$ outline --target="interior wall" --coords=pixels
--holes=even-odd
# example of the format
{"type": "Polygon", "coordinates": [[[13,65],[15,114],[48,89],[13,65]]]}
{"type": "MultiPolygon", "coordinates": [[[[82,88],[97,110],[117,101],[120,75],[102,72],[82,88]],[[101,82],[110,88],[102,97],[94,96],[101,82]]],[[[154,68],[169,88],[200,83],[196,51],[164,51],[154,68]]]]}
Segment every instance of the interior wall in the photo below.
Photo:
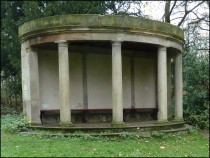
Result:
{"type": "Polygon", "coordinates": [[[88,109],[104,109],[106,108],[111,109],[112,107],[112,78],[111,59],[111,55],[99,54],[94,54],[88,53],[87,58],[87,80],[88,100],[88,109]]]}
{"type": "Polygon", "coordinates": [[[69,65],[70,83],[70,99],[71,109],[83,109],[83,81],[82,64],[82,57],[81,53],[77,53],[71,52],[69,54],[69,65]]]}
{"type": "MultiPolygon", "coordinates": [[[[88,108],[91,109],[112,109],[112,66],[111,55],[109,54],[94,54],[88,53],[87,58],[87,79],[88,99],[88,108]]],[[[126,108],[130,108],[131,106],[131,89],[130,68],[130,59],[127,57],[122,56],[122,60],[123,66],[122,65],[123,92],[123,107],[126,108]]]]}
{"type": "Polygon", "coordinates": [[[131,108],[131,69],[130,58],[126,56],[123,56],[122,59],[122,72],[123,88],[123,108],[131,108]]]}
{"type": "Polygon", "coordinates": [[[140,57],[142,58],[135,58],[134,61],[134,75],[135,97],[135,107],[138,108],[155,108],[156,106],[156,59],[154,58],[144,58],[140,57]]]}
{"type": "MultiPolygon", "coordinates": [[[[92,51],[87,49],[87,59],[86,63],[87,73],[87,83],[88,105],[88,109],[112,109],[112,67],[111,54],[102,54],[88,53],[92,51]]],[[[38,53],[39,65],[40,91],[41,109],[59,109],[59,85],[58,62],[58,54],[56,51],[50,52],[45,51],[38,53]]],[[[134,77],[135,99],[135,108],[156,108],[156,58],[150,58],[136,57],[134,60],[134,77]]],[[[82,57],[81,53],[77,52],[69,52],[70,90],[70,99],[71,109],[83,109],[83,84],[82,61],[82,57]]],[[[131,108],[131,72],[130,57],[124,55],[122,58],[123,99],[123,108],[131,108]]]]}
{"type": "Polygon", "coordinates": [[[58,65],[58,56],[57,52],[50,52],[44,51],[46,52],[39,52],[38,54],[39,72],[40,91],[40,97],[41,109],[59,109],[59,84],[58,65]]]}
{"type": "MultiPolygon", "coordinates": [[[[56,52],[50,52],[44,51],[46,52],[41,52],[38,54],[39,66],[40,88],[40,93],[41,109],[59,109],[59,84],[58,63],[58,53],[56,52]]],[[[82,109],[83,107],[83,92],[82,71],[82,58],[80,53],[75,53],[71,52],[70,54],[69,52],[69,60],[70,82],[70,104],[72,109],[82,109]]]]}

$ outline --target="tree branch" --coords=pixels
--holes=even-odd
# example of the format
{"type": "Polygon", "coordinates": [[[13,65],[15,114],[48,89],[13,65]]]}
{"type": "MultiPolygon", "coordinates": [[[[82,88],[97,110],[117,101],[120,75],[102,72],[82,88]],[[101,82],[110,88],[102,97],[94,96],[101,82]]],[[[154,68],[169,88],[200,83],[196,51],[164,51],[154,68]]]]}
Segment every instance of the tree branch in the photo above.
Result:
{"type": "Polygon", "coordinates": [[[198,25],[198,26],[201,30],[210,31],[209,29],[202,28],[202,27],[198,25]]]}
{"type": "Polygon", "coordinates": [[[197,18],[198,19],[202,20],[206,22],[209,22],[209,20],[206,20],[205,17],[201,18],[193,11],[192,12],[197,18]]]}
{"type": "Polygon", "coordinates": [[[172,19],[171,20],[171,21],[182,18],[184,17],[177,17],[172,19]]]}
{"type": "Polygon", "coordinates": [[[178,12],[174,12],[170,15],[174,15],[178,13],[184,12],[186,11],[176,11],[178,12]]]}
{"type": "Polygon", "coordinates": [[[194,7],[190,10],[187,10],[187,2],[186,0],[185,7],[185,14],[181,20],[178,24],[177,26],[181,26],[187,16],[191,11],[192,13],[192,9],[193,10],[203,3],[205,2],[203,1],[201,2],[194,7]]]}
{"type": "Polygon", "coordinates": [[[170,16],[176,4],[177,0],[175,0],[173,5],[169,13],[170,16]]]}
{"type": "Polygon", "coordinates": [[[206,1],[203,1],[201,2],[194,7],[190,10],[187,12],[190,12],[196,8],[200,5],[206,1]]]}

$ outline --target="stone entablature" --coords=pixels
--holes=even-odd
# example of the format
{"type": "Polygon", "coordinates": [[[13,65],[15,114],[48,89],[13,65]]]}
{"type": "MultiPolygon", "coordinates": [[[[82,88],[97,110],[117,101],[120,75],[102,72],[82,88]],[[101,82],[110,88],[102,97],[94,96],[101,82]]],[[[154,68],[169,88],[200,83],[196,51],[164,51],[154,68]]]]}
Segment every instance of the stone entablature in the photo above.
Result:
{"type": "MultiPolygon", "coordinates": [[[[21,41],[23,41],[32,38],[56,34],[71,33],[77,33],[77,32],[81,33],[85,32],[86,33],[118,33],[138,35],[146,35],[150,36],[161,37],[165,39],[175,41],[182,45],[184,42],[184,34],[183,30],[176,26],[163,22],[148,19],[140,17],[122,16],[118,16],[87,14],[75,14],[73,15],[63,15],[47,17],[34,20],[27,22],[21,26],[20,25],[19,32],[19,36],[21,41]]],[[[126,38],[121,37],[120,36],[121,40],[126,40],[126,38]]]]}

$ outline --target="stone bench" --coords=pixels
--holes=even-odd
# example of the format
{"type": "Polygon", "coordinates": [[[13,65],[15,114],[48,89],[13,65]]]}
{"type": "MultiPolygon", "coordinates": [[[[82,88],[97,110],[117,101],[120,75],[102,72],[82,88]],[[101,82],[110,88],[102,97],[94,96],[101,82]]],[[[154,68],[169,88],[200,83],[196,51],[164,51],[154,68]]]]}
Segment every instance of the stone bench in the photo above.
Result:
{"type": "MultiPolygon", "coordinates": [[[[84,123],[88,122],[88,116],[91,115],[95,114],[99,115],[102,114],[110,114],[110,117],[112,113],[112,109],[72,109],[71,112],[72,115],[80,115],[82,122],[84,123]]],[[[158,109],[156,108],[124,108],[123,111],[123,120],[126,121],[129,116],[139,114],[140,112],[140,115],[144,113],[151,113],[153,119],[156,119],[157,117],[157,113],[158,109]]],[[[41,110],[40,117],[40,118],[43,125],[43,120],[44,118],[48,118],[55,119],[57,123],[59,123],[60,115],[60,110],[58,109],[55,109],[51,110],[41,110]]]]}

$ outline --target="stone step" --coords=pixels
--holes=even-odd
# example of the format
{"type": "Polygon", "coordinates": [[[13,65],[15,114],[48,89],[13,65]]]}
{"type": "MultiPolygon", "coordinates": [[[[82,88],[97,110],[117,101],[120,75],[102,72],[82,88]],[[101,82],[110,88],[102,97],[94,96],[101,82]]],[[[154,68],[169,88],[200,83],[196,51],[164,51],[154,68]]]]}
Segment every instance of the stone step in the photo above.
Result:
{"type": "Polygon", "coordinates": [[[162,130],[163,133],[172,133],[176,132],[185,131],[189,129],[188,127],[183,127],[185,128],[180,128],[168,130],[162,130]]]}
{"type": "Polygon", "coordinates": [[[152,131],[148,131],[142,132],[141,131],[137,132],[103,132],[93,133],[89,132],[83,133],[52,133],[30,132],[21,132],[21,134],[33,135],[46,136],[57,136],[62,135],[64,137],[80,137],[97,136],[95,137],[100,136],[112,137],[117,136],[124,136],[124,137],[128,136],[128,137],[132,135],[132,136],[141,137],[145,138],[152,137],[152,136],[155,132],[166,133],[173,133],[183,131],[185,131],[189,129],[189,127],[182,127],[184,128],[179,128],[167,130],[152,131]]]}

